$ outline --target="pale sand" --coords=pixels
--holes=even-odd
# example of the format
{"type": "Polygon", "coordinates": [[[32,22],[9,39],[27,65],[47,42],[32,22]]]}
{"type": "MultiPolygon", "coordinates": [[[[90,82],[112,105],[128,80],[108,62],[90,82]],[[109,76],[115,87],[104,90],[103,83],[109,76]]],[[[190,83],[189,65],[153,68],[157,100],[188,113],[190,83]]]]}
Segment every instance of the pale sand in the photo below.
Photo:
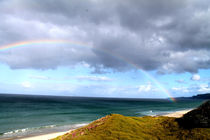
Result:
{"type": "Polygon", "coordinates": [[[47,134],[36,136],[34,136],[26,138],[18,139],[21,140],[47,140],[52,139],[65,134],[70,132],[71,131],[67,131],[65,132],[59,132],[47,134]]]}
{"type": "Polygon", "coordinates": [[[162,116],[172,117],[176,117],[177,118],[181,117],[188,112],[192,110],[191,108],[190,110],[186,110],[178,111],[164,115],[162,116]]]}
{"type": "MultiPolygon", "coordinates": [[[[21,139],[19,140],[47,140],[58,137],[58,136],[63,135],[70,132],[71,131],[66,131],[68,132],[60,132],[47,134],[43,135],[30,137],[21,139]]],[[[186,113],[192,110],[192,109],[190,110],[186,110],[178,111],[164,115],[162,116],[174,117],[178,117],[176,118],[181,117],[186,113]]]]}

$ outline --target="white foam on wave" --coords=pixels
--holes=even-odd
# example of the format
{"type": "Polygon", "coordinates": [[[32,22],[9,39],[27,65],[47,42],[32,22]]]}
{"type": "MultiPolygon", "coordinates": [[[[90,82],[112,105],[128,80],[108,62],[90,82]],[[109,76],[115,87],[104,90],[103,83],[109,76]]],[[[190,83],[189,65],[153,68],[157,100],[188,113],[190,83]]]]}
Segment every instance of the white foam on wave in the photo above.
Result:
{"type": "Polygon", "coordinates": [[[8,132],[3,133],[3,134],[0,138],[10,138],[19,136],[23,136],[36,134],[41,132],[42,133],[44,132],[49,133],[51,131],[56,131],[54,132],[58,131],[57,132],[61,130],[62,132],[63,130],[64,129],[69,130],[73,129],[72,130],[86,125],[89,123],[78,123],[80,124],[65,125],[63,126],[59,125],[61,126],[55,125],[50,125],[38,127],[26,128],[13,130],[8,132]]]}
{"type": "Polygon", "coordinates": [[[25,131],[29,130],[29,128],[25,128],[23,129],[19,129],[7,132],[3,133],[3,135],[7,135],[16,133],[27,132],[25,131]]]}
{"type": "Polygon", "coordinates": [[[152,110],[147,110],[149,111],[138,112],[138,114],[140,114],[144,116],[156,116],[158,113],[157,112],[152,110]]]}
{"type": "Polygon", "coordinates": [[[47,126],[36,127],[28,128],[18,129],[3,133],[3,135],[8,135],[20,133],[25,133],[29,131],[38,130],[44,128],[52,128],[57,126],[55,125],[49,125],[47,126]]]}
{"type": "Polygon", "coordinates": [[[75,127],[81,127],[89,124],[87,123],[82,123],[80,124],[75,124],[75,127]]]}
{"type": "Polygon", "coordinates": [[[191,110],[191,108],[186,108],[182,109],[181,110],[179,109],[175,110],[161,111],[155,111],[151,110],[139,112],[136,113],[143,115],[144,116],[155,116],[164,115],[172,113],[181,111],[186,110],[191,110]]]}

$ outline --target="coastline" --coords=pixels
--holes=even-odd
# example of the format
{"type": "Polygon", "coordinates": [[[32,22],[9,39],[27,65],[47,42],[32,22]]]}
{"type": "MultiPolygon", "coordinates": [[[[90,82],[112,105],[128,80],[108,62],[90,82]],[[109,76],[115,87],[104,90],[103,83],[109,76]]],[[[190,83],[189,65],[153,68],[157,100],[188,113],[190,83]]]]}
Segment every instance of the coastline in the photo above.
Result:
{"type": "Polygon", "coordinates": [[[160,116],[173,117],[178,118],[183,116],[185,114],[194,109],[185,109],[187,110],[182,110],[173,112],[168,114],[162,115],[160,116]]]}
{"type": "Polygon", "coordinates": [[[61,135],[63,135],[67,133],[69,133],[73,130],[69,130],[69,131],[62,132],[58,132],[46,134],[34,136],[23,138],[17,140],[47,140],[55,138],[61,135]]]}
{"type": "MultiPolygon", "coordinates": [[[[58,137],[58,136],[63,135],[67,133],[70,133],[73,129],[68,131],[62,132],[58,132],[46,134],[35,136],[18,139],[21,140],[47,140],[58,137]]],[[[193,109],[187,109],[189,110],[185,110],[177,111],[163,115],[160,116],[164,116],[169,117],[174,117],[178,118],[181,117],[186,113],[192,110],[193,109]]]]}

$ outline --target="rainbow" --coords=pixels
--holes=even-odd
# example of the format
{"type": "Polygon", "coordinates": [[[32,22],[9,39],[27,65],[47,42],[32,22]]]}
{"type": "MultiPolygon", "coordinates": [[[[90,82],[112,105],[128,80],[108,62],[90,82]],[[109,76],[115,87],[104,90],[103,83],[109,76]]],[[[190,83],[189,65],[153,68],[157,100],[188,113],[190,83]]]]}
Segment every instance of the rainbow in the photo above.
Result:
{"type": "Polygon", "coordinates": [[[174,102],[176,101],[171,94],[160,82],[147,72],[145,71],[139,66],[128,59],[125,58],[119,55],[113,53],[107,50],[103,49],[96,48],[80,42],[78,42],[67,40],[53,40],[49,39],[47,40],[34,40],[18,42],[2,46],[0,46],[0,51],[5,50],[12,48],[25,47],[33,45],[51,44],[66,44],[84,46],[89,48],[94,49],[112,56],[120,60],[125,62],[135,68],[141,71],[142,74],[148,78],[164,93],[168,96],[170,100],[174,102]]]}
{"type": "MultiPolygon", "coordinates": [[[[128,59],[126,59],[123,57],[118,55],[118,57],[115,53],[115,56],[113,53],[109,53],[109,54],[113,54],[111,55],[113,56],[121,60],[122,60],[133,67],[141,71],[141,73],[153,82],[160,90],[168,96],[171,101],[176,102],[175,98],[174,98],[168,90],[157,80],[151,75],[147,72],[143,70],[140,66],[134,63],[128,59]]],[[[106,50],[102,50],[105,51],[106,53],[106,50]]]]}
{"type": "Polygon", "coordinates": [[[74,45],[85,46],[89,47],[91,46],[87,46],[87,45],[80,42],[71,41],[67,40],[29,40],[31,41],[26,41],[18,42],[2,46],[0,46],[0,50],[4,50],[12,48],[23,47],[25,47],[30,45],[34,45],[49,44],[70,44],[74,45]]]}

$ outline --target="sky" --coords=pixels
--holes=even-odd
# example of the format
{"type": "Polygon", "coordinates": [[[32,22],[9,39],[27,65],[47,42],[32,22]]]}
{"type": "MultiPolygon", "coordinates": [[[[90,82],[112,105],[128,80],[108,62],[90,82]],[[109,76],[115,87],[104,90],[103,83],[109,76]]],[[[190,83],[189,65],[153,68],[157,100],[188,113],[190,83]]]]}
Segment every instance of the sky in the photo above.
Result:
{"type": "Polygon", "coordinates": [[[157,0],[153,1],[149,0],[131,0],[127,1],[119,0],[52,0],[0,0],[0,93],[44,95],[77,96],[102,97],[154,98],[169,98],[183,96],[189,96],[206,93],[210,92],[210,4],[209,0],[157,0]]]}

